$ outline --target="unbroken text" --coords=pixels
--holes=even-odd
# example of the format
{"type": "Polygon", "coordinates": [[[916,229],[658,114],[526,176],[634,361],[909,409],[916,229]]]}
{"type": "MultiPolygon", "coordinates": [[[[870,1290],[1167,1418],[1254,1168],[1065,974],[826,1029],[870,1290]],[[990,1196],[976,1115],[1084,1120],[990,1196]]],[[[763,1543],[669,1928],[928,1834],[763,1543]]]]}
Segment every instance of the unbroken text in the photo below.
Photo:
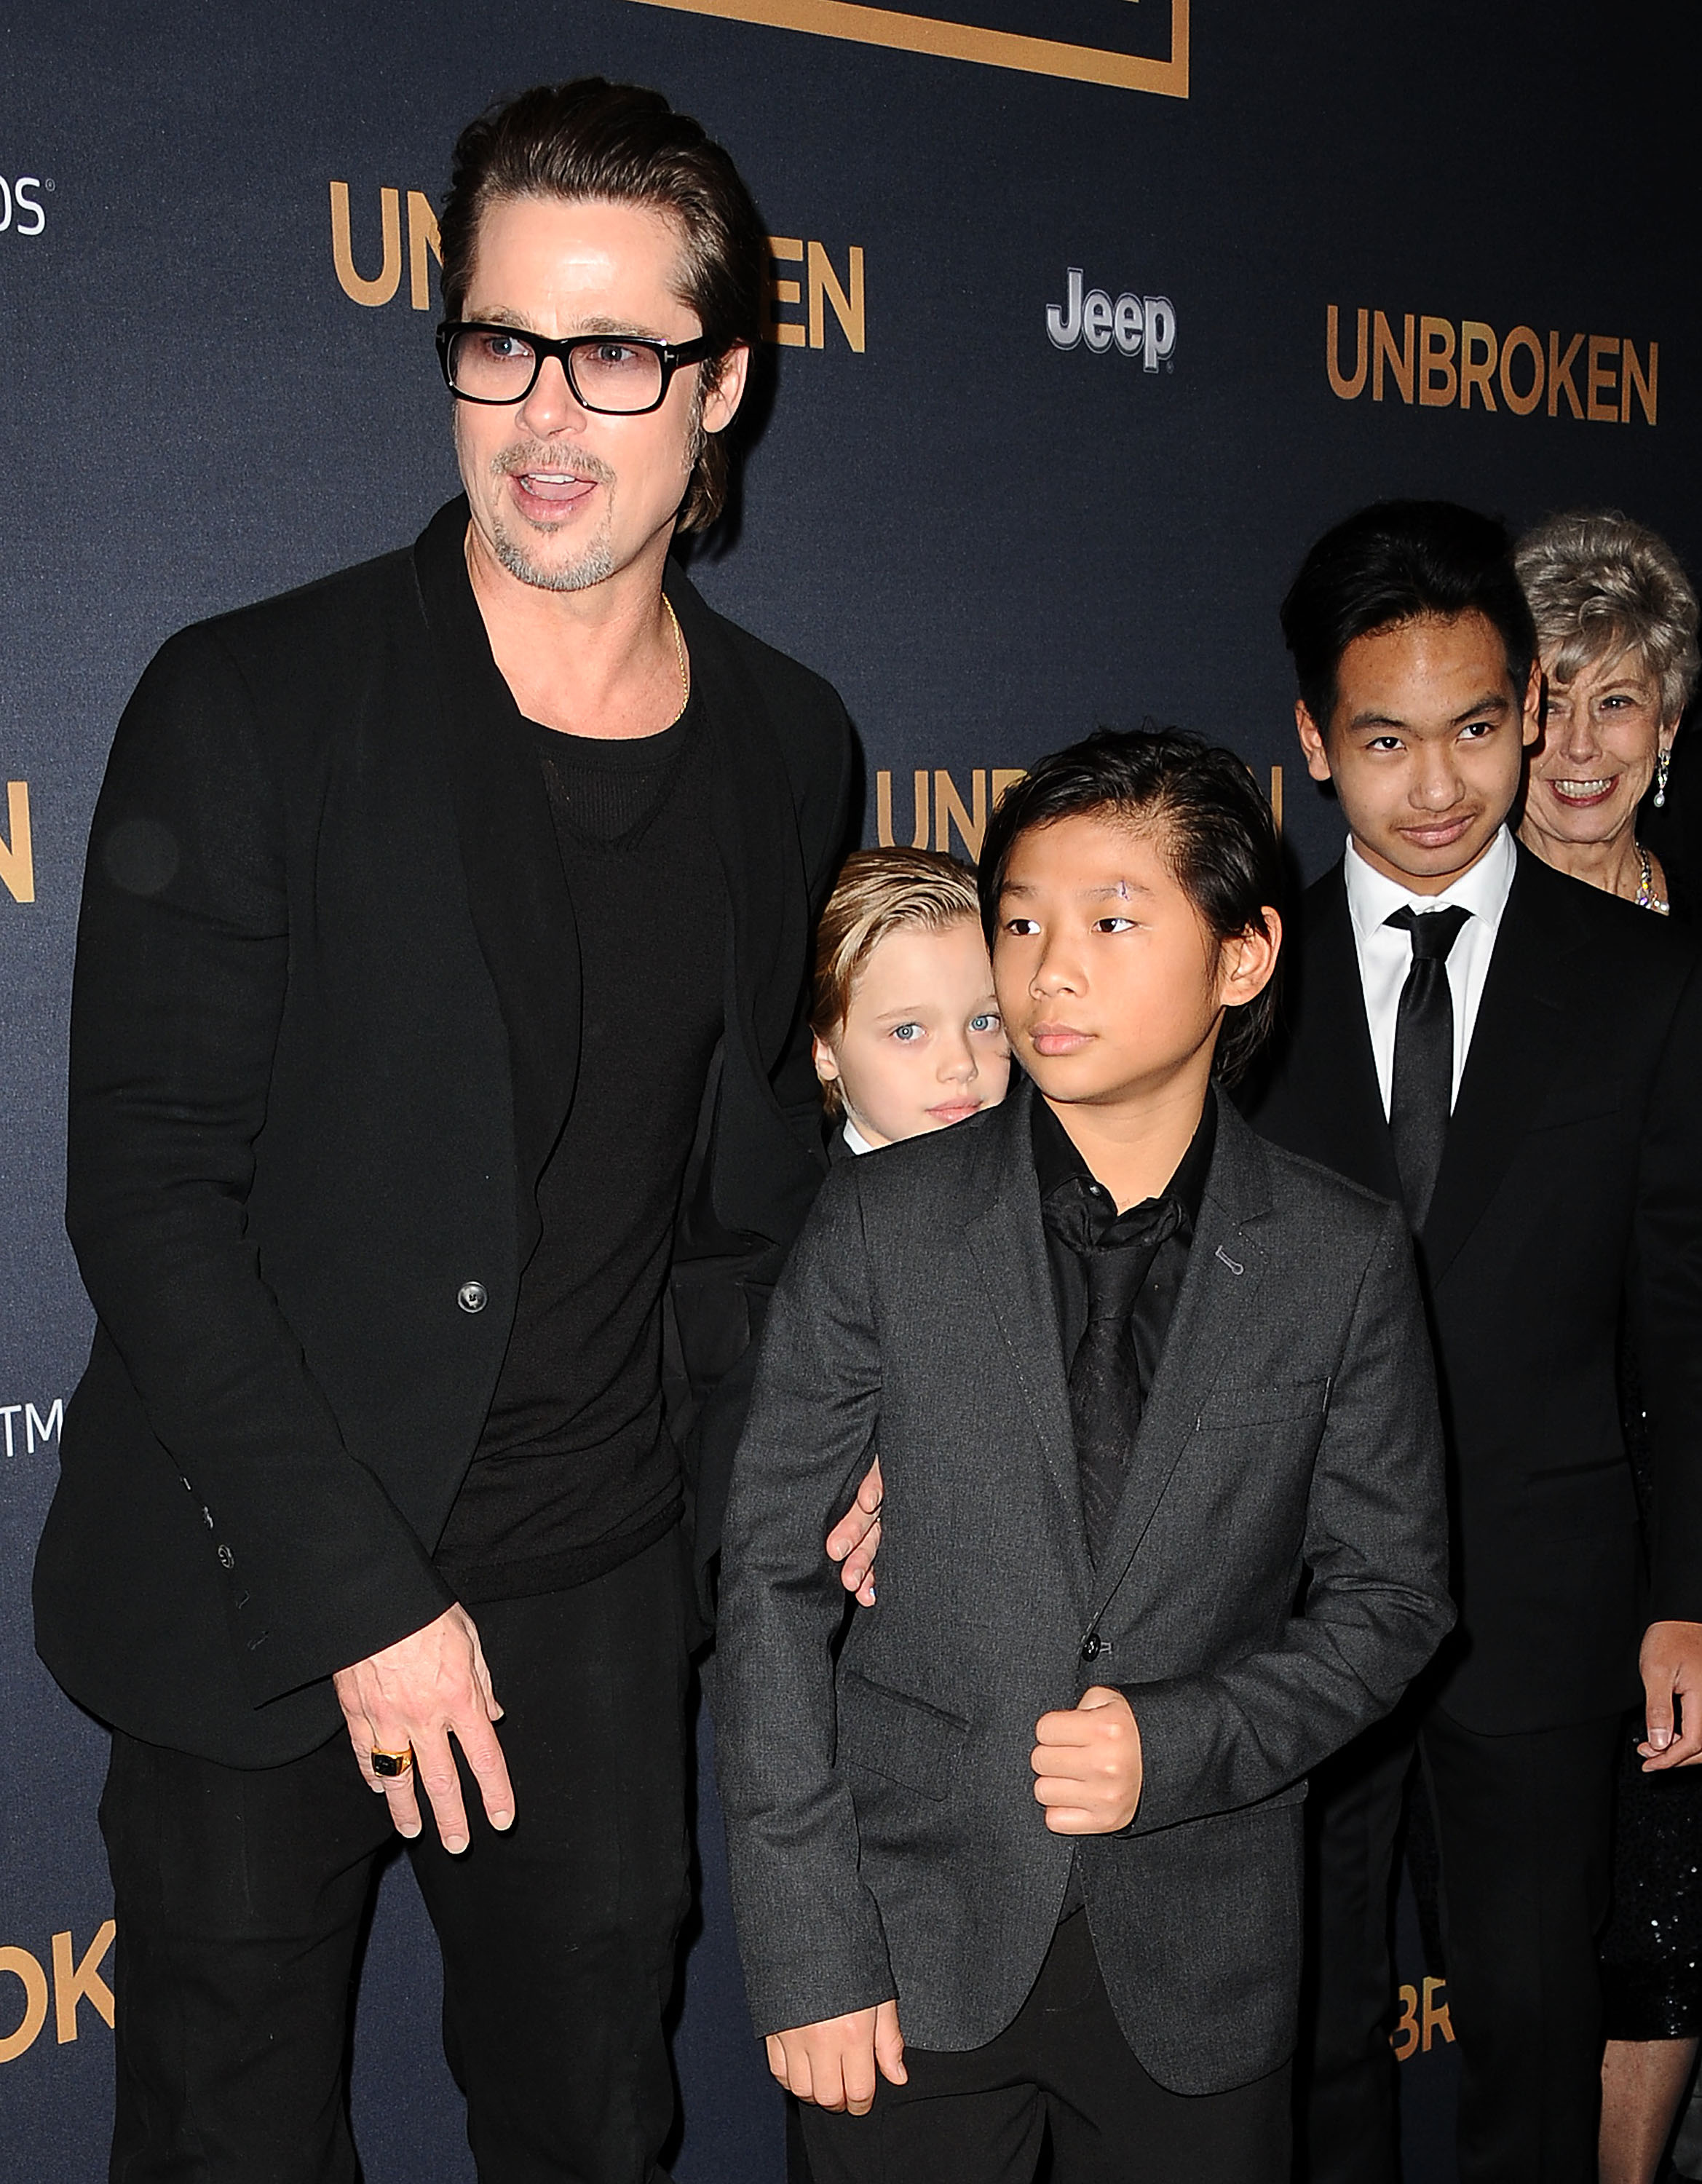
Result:
{"type": "Polygon", "coordinates": [[[1371,400],[1381,404],[1393,390],[1406,405],[1506,411],[1521,418],[1538,411],[1583,421],[1629,424],[1637,412],[1652,427],[1658,415],[1659,343],[1650,339],[1642,353],[1631,337],[1549,331],[1544,337],[1526,325],[1516,326],[1502,336],[1488,322],[1357,309],[1350,335],[1338,306],[1327,307],[1326,367],[1331,390],[1343,401],[1357,400],[1369,389],[1371,400]]]}

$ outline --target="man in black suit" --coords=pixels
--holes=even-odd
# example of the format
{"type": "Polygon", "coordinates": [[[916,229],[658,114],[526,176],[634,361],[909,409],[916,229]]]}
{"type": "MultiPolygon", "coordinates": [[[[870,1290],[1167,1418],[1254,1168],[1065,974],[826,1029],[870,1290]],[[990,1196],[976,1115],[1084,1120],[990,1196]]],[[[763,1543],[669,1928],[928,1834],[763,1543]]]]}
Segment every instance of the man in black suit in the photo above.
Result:
{"type": "Polygon", "coordinates": [[[652,2181],[674,2105],[662,2020],[686,1895],[684,1437],[707,1499],[737,1424],[743,1348],[823,1165],[800,997],[811,914],[832,872],[847,811],[851,738],[828,686],[712,613],[667,558],[675,531],[713,519],[759,309],[761,226],[727,156],[654,93],[589,81],[532,91],[463,134],[443,219],[443,359],[465,489],[407,549],[175,637],[150,666],[122,722],[92,829],[73,1010],[69,1223],[98,1321],[37,1566],[38,1643],[63,1685],[115,1731],[102,1815],[116,1895],[119,2099],[113,2176],[338,2184],[355,2176],[343,2078],[352,1968],[375,1867],[393,1827],[406,1837],[445,1958],[445,2036],[482,2180],[652,2181]]]}
{"type": "Polygon", "coordinates": [[[1604,1914],[1610,1778],[1622,1710],[1638,1694],[1638,1633],[1649,1767],[1688,1764],[1702,1753],[1702,998],[1691,947],[1655,916],[1556,874],[1515,844],[1505,825],[1540,719],[1534,636],[1500,525],[1446,504],[1384,504],[1347,521],[1313,547],[1282,610],[1300,689],[1296,721],[1311,775],[1333,783],[1351,833],[1345,856],[1302,901],[1276,1071],[1249,1109],[1262,1133],[1404,1203],[1417,1240],[1449,1437],[1460,1626],[1421,1698],[1332,1763],[1313,1787],[1315,2017],[1307,2120],[1311,2184],[1382,2184],[1397,2175],[1388,2016],[1391,1869],[1404,1790],[1416,1746],[1435,1818],[1443,1870],[1450,2016],[1461,2054],[1460,2176],[1471,2184],[1594,2184],[1600,2048],[1594,1937],[1604,1914]],[[1621,1427],[1616,1351],[1624,1324],[1641,1357],[1658,1478],[1656,1521],[1644,1563],[1621,1427]]]}

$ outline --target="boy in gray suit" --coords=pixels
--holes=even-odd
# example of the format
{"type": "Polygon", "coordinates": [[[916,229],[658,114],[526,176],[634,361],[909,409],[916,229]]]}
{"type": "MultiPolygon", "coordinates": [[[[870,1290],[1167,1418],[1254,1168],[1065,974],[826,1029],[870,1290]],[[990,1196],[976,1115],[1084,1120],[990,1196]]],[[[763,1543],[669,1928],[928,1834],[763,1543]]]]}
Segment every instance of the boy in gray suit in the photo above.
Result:
{"type": "Polygon", "coordinates": [[[1288,2172],[1288,2081],[1299,1975],[1301,1802],[1307,1771],[1392,1706],[1450,1624],[1437,1407],[1404,1220],[1383,1201],[1257,1139],[1212,1086],[1243,1069],[1269,1028],[1280,933],[1276,836],[1256,785],[1234,755],[1171,733],[1098,737],[1043,762],[1007,795],[988,830],[980,882],[1001,1013],[1031,1082],[988,1114],[833,1172],[773,1300],[726,1519],[716,1717],[736,1911],[753,2012],[776,2077],[801,2098],[816,2184],[1027,2184],[1049,2130],[1057,2184],[1274,2184],[1288,2172]],[[844,1598],[820,1541],[879,1446],[887,1524],[878,1602],[838,1641],[844,1598]]]}

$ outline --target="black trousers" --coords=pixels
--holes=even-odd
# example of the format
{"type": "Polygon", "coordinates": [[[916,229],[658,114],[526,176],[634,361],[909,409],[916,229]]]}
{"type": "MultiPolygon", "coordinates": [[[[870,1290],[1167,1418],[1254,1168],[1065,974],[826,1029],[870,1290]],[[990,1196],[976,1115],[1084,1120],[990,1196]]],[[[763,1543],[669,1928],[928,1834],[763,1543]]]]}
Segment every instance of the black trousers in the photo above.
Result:
{"type": "Polygon", "coordinates": [[[1449,2015],[1460,2053],[1459,2175],[1462,2184],[1596,2184],[1602,2026],[1596,1940],[1608,1910],[1611,1795],[1618,1717],[1530,1734],[1479,1736],[1434,1708],[1381,1725],[1315,1774],[1309,1802],[1311,2002],[1305,2023],[1302,2175],[1308,2184],[1398,2184],[1396,2066],[1389,2044],[1394,1995],[1391,1941],[1395,1848],[1404,1797],[1417,1753],[1434,1819],[1441,1867],[1449,2015]]]}
{"type": "Polygon", "coordinates": [[[1289,2171],[1290,2070],[1286,2067],[1226,2093],[1191,2098],[1168,2092],[1147,2075],[1121,2034],[1104,1992],[1085,1914],[1061,1924],[1032,1991],[1013,2024],[987,2046],[959,2054],[907,2049],[908,2084],[898,2087],[881,2080],[871,2110],[860,2119],[802,2104],[802,2126],[815,2184],[1031,2184],[1050,2124],[1054,2184],[1286,2184],[1289,2171]]]}
{"type": "MultiPolygon", "coordinates": [[[[463,1768],[473,1841],[459,1858],[444,1853],[428,1816],[412,1861],[443,1953],[445,2054],[468,2100],[468,2137],[484,2184],[666,2184],[657,2159],[675,2114],[675,2092],[662,2020],[674,1979],[676,1936],[688,1902],[683,1701],[687,1672],[679,1547],[671,1535],[619,1569],[571,1591],[484,1606],[475,1617],[504,1715],[498,1730],[515,1789],[517,1820],[506,1836],[490,1829],[463,1768]]],[[[358,1946],[379,1859],[394,1839],[385,1802],[364,1786],[343,1735],[301,1760],[270,1770],[234,1770],[118,1735],[101,1810],[116,1898],[117,2113],[110,2179],[120,2184],[353,2184],[359,2172],[348,2123],[346,2063],[358,1946]]]]}

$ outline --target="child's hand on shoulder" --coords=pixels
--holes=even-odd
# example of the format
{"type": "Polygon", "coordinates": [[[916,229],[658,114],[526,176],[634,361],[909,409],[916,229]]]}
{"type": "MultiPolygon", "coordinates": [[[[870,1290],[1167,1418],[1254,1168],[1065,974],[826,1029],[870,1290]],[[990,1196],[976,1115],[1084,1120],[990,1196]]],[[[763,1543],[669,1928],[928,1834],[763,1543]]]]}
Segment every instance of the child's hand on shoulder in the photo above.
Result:
{"type": "Polygon", "coordinates": [[[1113,1834],[1129,1825],[1138,1808],[1143,1782],[1140,1731],[1126,1698],[1113,1687],[1094,1686],[1084,1693],[1074,1709],[1049,1712],[1038,1720],[1031,1763],[1036,1777],[1035,1797],[1045,1809],[1046,1825],[1054,1832],[1071,1835],[1113,1834]]]}
{"type": "Polygon", "coordinates": [[[883,1495],[883,1483],[878,1453],[859,1485],[850,1507],[827,1535],[825,1545],[829,1558],[842,1564],[841,1583],[865,1607],[876,1605],[875,1568],[882,1533],[880,1513],[883,1495]]]}
{"type": "Polygon", "coordinates": [[[766,2036],[770,2070],[781,2084],[800,2100],[810,2101],[827,2109],[863,2115],[872,2107],[878,2073],[894,2085],[907,2082],[896,2001],[889,1999],[874,2007],[766,2036]]]}

